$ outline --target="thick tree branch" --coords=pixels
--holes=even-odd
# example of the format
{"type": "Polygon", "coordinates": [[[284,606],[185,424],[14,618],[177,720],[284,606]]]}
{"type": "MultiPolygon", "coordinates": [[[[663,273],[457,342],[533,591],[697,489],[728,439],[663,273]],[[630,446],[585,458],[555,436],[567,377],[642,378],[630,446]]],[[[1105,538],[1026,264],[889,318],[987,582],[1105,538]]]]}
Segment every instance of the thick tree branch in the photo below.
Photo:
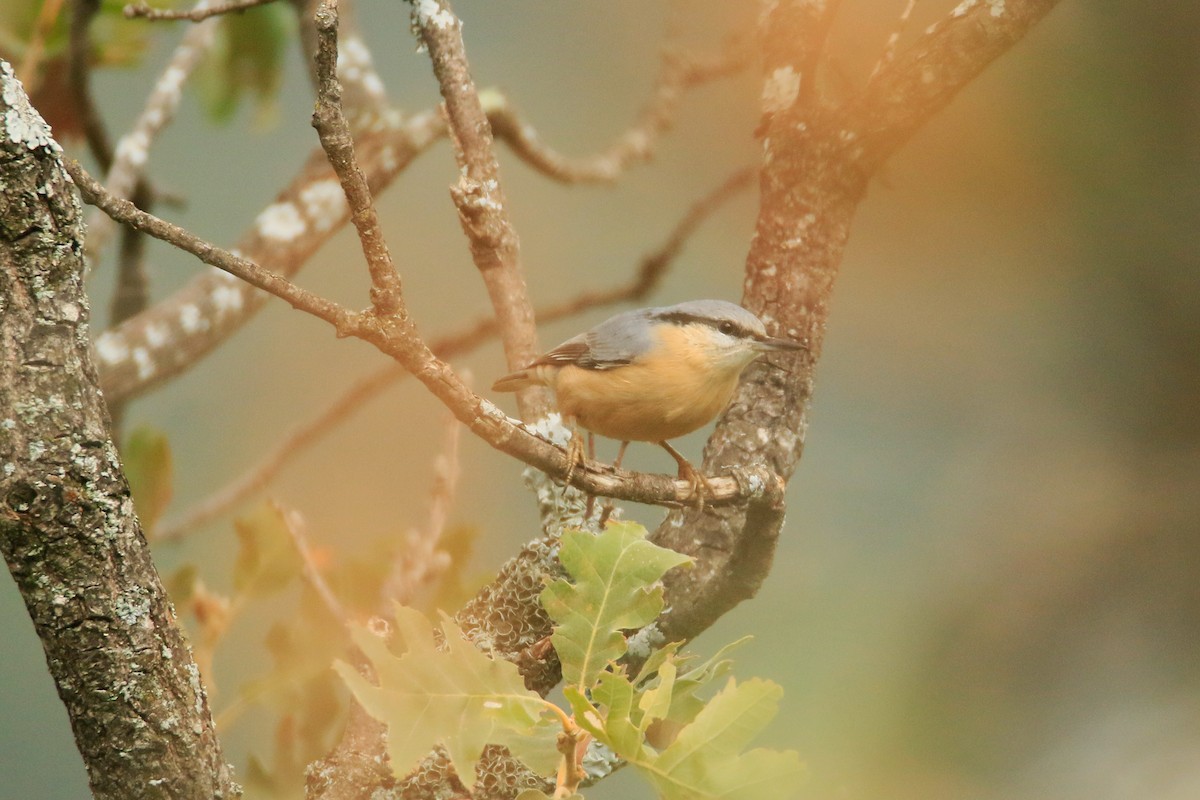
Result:
{"type": "MultiPolygon", "coordinates": [[[[763,19],[764,70],[763,117],[759,130],[764,146],[760,212],[747,261],[743,304],[763,318],[772,332],[808,342],[809,355],[794,373],[752,366],[705,450],[705,466],[728,463],[766,464],[786,479],[791,475],[803,449],[813,388],[813,369],[821,351],[835,281],[856,209],[869,179],[887,156],[948,102],[957,91],[1018,40],[1057,0],[1010,0],[1004,3],[965,1],[909,51],[881,69],[864,93],[840,110],[803,102],[798,69],[810,62],[825,34],[813,0],[780,0],[763,19]]],[[[668,597],[686,598],[686,602],[671,602],[658,628],[667,641],[693,638],[740,601],[754,595],[769,570],[783,521],[782,509],[761,505],[671,513],[653,536],[655,541],[696,558],[695,568],[667,575],[668,597]]]]}
{"type": "Polygon", "coordinates": [[[841,111],[833,122],[844,130],[843,137],[854,137],[862,149],[858,156],[868,173],[872,173],[928,120],[946,106],[960,90],[1021,39],[1058,4],[1059,0],[963,0],[947,17],[932,27],[909,49],[879,70],[864,91],[841,111]]]}
{"type": "Polygon", "coordinates": [[[45,649],[48,667],[67,710],[95,797],[113,800],[135,798],[231,798],[241,794],[223,757],[194,661],[154,567],[132,506],[89,354],[88,302],[83,290],[82,209],[46,125],[30,107],[8,64],[0,61],[0,140],[4,214],[0,218],[0,406],[5,410],[0,432],[5,468],[0,476],[0,547],[45,649]]]}

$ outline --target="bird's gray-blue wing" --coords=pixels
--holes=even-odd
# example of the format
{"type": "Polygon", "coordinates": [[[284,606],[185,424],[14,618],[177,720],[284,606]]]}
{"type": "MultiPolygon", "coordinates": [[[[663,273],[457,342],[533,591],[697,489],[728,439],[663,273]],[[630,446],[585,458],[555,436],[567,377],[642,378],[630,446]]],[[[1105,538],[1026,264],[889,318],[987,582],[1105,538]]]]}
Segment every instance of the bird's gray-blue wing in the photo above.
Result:
{"type": "Polygon", "coordinates": [[[622,313],[603,322],[586,332],[564,342],[537,359],[532,366],[545,364],[560,366],[570,364],[587,369],[603,370],[611,369],[628,364],[651,346],[648,309],[639,309],[622,313]]]}

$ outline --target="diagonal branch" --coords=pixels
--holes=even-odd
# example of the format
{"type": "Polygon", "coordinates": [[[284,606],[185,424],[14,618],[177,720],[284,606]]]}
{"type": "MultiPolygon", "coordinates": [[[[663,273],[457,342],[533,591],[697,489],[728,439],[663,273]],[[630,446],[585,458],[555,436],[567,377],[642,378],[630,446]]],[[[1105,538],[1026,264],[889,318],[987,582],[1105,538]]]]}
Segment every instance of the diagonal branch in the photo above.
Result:
{"type": "Polygon", "coordinates": [[[1018,42],[1047,14],[1056,6],[1059,0],[963,0],[948,16],[930,28],[906,51],[881,68],[864,91],[839,112],[833,123],[856,136],[862,150],[861,160],[867,170],[874,171],[928,120],[946,106],[956,94],[997,58],[1018,42]]]}
{"type": "Polygon", "coordinates": [[[341,107],[341,88],[337,75],[338,48],[337,41],[338,17],[338,0],[322,0],[315,15],[318,44],[316,56],[317,89],[318,99],[312,120],[330,164],[337,175],[351,210],[351,219],[357,231],[372,280],[372,302],[377,313],[383,316],[407,315],[399,275],[395,268],[381,230],[368,183],[357,162],[350,129],[341,107]]]}
{"type": "MultiPolygon", "coordinates": [[[[391,357],[424,384],[462,422],[489,445],[561,480],[572,467],[565,450],[542,438],[520,421],[512,420],[491,402],[474,394],[446,364],[435,356],[419,337],[411,320],[402,316],[380,317],[371,312],[354,312],[302,288],[248,260],[205,241],[186,230],[140,210],[127,201],[112,196],[74,161],[65,166],[86,201],[119,221],[166,242],[332,325],[339,335],[359,338],[391,357]]],[[[573,470],[571,485],[591,494],[657,505],[682,506],[690,501],[695,490],[689,481],[672,479],[666,476],[600,468],[573,470]]],[[[708,478],[704,496],[714,505],[748,502],[778,504],[783,488],[782,481],[764,467],[734,468],[733,475],[708,478]]]]}
{"type": "MultiPolygon", "coordinates": [[[[414,4],[413,19],[418,35],[428,51],[438,81],[455,146],[461,175],[450,191],[459,212],[460,223],[469,240],[472,256],[481,274],[499,324],[503,346],[509,368],[516,370],[532,362],[540,354],[534,315],[520,261],[518,237],[509,218],[494,151],[491,128],[470,73],[461,33],[462,24],[446,0],[422,0],[414,4]]],[[[517,393],[518,408],[524,420],[544,417],[551,406],[547,390],[541,387],[530,387],[517,393]]]]}
{"type": "MultiPolygon", "coordinates": [[[[798,93],[765,93],[761,133],[764,145],[760,211],[747,260],[744,305],[764,319],[771,330],[809,342],[809,360],[795,374],[752,365],[704,451],[708,469],[719,463],[769,463],[781,476],[790,477],[802,453],[814,386],[814,363],[820,356],[831,300],[831,296],[855,212],[870,178],[885,158],[944,106],[951,97],[1001,53],[1007,50],[1056,4],[1057,0],[966,1],[889,66],[884,66],[864,92],[841,109],[812,107],[798,101],[798,93]]],[[[656,542],[694,557],[695,567],[666,577],[669,597],[687,598],[687,603],[669,603],[670,610],[659,621],[659,631],[667,640],[691,639],[739,602],[754,595],[770,568],[783,523],[783,511],[760,505],[671,514],[652,536],[656,542]]],[[[811,26],[811,18],[797,12],[813,5],[813,0],[782,0],[763,18],[764,86],[770,87],[781,71],[787,71],[810,55],[822,32],[811,26]],[[795,20],[808,19],[808,27],[795,27],[795,20]]]]}
{"type": "MultiPolygon", "coordinates": [[[[160,524],[154,532],[158,540],[176,540],[227,512],[267,486],[291,459],[310,446],[378,394],[409,375],[399,365],[390,364],[358,380],[315,417],[298,425],[249,469],[181,514],[176,520],[160,524]]],[[[546,323],[574,316],[588,309],[640,300],[652,293],[695,229],[733,195],[749,186],[754,172],[745,168],[736,172],[690,207],[660,246],[643,257],[634,276],[624,285],[605,290],[587,291],[563,302],[537,310],[537,319],[546,323]]],[[[497,331],[494,316],[479,321],[459,333],[443,336],[431,343],[431,351],[443,361],[467,353],[495,337],[497,331]]]]}

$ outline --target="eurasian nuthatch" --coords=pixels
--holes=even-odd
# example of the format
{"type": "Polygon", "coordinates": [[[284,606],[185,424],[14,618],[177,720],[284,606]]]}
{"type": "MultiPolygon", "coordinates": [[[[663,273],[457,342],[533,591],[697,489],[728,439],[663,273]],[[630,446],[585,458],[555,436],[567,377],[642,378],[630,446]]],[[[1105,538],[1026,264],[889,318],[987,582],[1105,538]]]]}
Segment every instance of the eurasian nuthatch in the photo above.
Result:
{"type": "MultiPolygon", "coordinates": [[[[535,384],[553,388],[563,418],[590,431],[622,442],[614,467],[619,465],[629,441],[655,442],[667,450],[679,464],[679,476],[690,481],[699,493],[704,485],[697,470],[666,441],[701,428],[728,405],[743,369],[760,354],[770,351],[805,349],[805,345],[795,341],[769,337],[762,321],[739,305],[717,300],[696,300],[672,306],[640,309],[621,313],[552,349],[522,370],[499,379],[492,388],[497,391],[515,391],[535,384]]],[[[573,466],[583,460],[582,444],[576,435],[569,453],[573,466]]]]}

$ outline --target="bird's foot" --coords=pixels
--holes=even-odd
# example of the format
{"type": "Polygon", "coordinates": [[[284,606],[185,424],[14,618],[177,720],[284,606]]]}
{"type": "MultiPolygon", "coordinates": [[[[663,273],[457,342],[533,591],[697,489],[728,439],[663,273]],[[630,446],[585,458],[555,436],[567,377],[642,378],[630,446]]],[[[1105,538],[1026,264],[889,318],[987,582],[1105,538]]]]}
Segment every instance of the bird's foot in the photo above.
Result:
{"type": "Polygon", "coordinates": [[[577,469],[584,466],[586,462],[585,455],[585,450],[583,437],[577,431],[573,431],[572,436],[567,448],[568,469],[563,479],[565,484],[569,485],[577,469]]]}
{"type": "Polygon", "coordinates": [[[692,489],[690,497],[694,506],[699,510],[703,509],[708,493],[704,476],[683,456],[666,441],[662,441],[658,443],[671,454],[678,464],[678,477],[683,480],[688,481],[692,489]]]}

